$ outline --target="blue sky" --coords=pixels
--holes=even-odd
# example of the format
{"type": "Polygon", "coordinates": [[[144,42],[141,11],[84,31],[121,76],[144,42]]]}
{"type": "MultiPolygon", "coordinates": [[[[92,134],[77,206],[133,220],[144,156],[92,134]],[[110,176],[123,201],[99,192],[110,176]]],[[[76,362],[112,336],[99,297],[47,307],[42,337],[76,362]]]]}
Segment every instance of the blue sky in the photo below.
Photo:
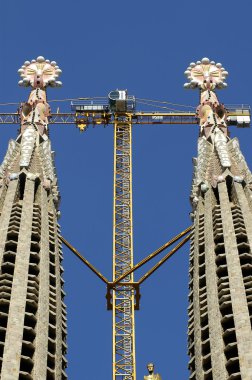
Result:
{"type": "MultiPolygon", "coordinates": [[[[0,89],[0,102],[18,102],[27,99],[28,90],[18,87],[17,69],[26,61],[41,55],[50,60],[56,60],[63,71],[61,78],[64,86],[60,89],[48,89],[48,100],[92,96],[107,96],[108,92],[116,88],[127,88],[130,94],[143,98],[163,100],[196,106],[199,98],[197,92],[183,90],[184,72],[190,62],[206,56],[213,60],[221,62],[229,72],[228,89],[218,92],[219,99],[226,104],[241,103],[251,103],[251,66],[252,56],[251,33],[251,16],[252,6],[250,0],[230,1],[146,1],[140,0],[123,2],[114,0],[89,2],[85,1],[50,1],[36,2],[28,0],[24,2],[10,0],[1,4],[0,43],[1,49],[0,68],[2,75],[0,89]]],[[[112,259],[112,194],[113,127],[89,129],[82,135],[74,126],[51,126],[50,134],[56,154],[56,162],[62,199],[61,208],[61,218],[62,234],[102,272],[111,279],[112,259]]],[[[198,127],[185,126],[135,126],[133,132],[133,192],[134,220],[134,250],[136,262],[184,229],[190,224],[189,214],[190,210],[189,197],[192,172],[191,158],[196,154],[198,127]]],[[[136,313],[136,340],[137,374],[139,380],[144,377],[147,361],[153,361],[164,380],[183,380],[188,378],[186,349],[188,261],[189,246],[187,245],[170,260],[142,286],[141,310],[136,313]]],[[[95,379],[111,379],[112,335],[112,314],[106,310],[104,285],[91,273],[68,251],[64,249],[65,286],[68,311],[69,380],[95,379]]],[[[240,138],[241,147],[251,168],[252,131],[248,129],[238,130],[232,127],[231,134],[240,138]]],[[[6,149],[8,139],[16,135],[16,126],[0,126],[0,154],[2,159],[6,149]]],[[[61,111],[70,112],[70,103],[51,104],[54,111],[59,105],[61,111]]],[[[2,112],[15,111],[16,106],[1,106],[2,112]]],[[[138,104],[138,111],[143,108],[138,104]]]]}

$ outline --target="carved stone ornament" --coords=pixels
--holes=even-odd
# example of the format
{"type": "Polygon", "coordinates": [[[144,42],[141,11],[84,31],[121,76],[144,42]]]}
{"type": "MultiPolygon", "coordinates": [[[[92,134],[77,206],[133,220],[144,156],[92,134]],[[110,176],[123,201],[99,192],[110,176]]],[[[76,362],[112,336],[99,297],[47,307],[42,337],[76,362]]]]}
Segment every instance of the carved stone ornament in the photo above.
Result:
{"type": "Polygon", "coordinates": [[[30,86],[34,88],[44,88],[47,86],[55,87],[59,87],[63,84],[59,81],[57,81],[58,76],[62,73],[61,69],[57,65],[55,61],[45,60],[45,57],[40,56],[35,60],[29,61],[25,61],[22,67],[18,71],[22,79],[19,81],[19,85],[27,87],[30,86]]]}
{"type": "Polygon", "coordinates": [[[190,82],[184,84],[184,88],[191,89],[199,88],[203,90],[209,89],[212,90],[215,88],[219,88],[219,89],[227,87],[227,83],[225,83],[226,76],[228,75],[228,72],[223,68],[221,63],[215,63],[214,61],[210,61],[208,58],[204,58],[200,61],[195,62],[197,63],[192,62],[185,72],[185,74],[190,82]]]}

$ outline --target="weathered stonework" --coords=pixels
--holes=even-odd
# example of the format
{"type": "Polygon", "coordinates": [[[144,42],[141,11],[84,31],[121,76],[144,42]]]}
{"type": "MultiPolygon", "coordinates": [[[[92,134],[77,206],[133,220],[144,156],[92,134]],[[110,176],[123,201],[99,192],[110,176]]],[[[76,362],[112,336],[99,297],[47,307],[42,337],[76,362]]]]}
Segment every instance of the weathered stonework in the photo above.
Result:
{"type": "Polygon", "coordinates": [[[244,157],[241,152],[237,138],[230,139],[227,127],[227,116],[225,108],[218,100],[214,89],[223,85],[222,80],[224,71],[220,65],[205,58],[199,62],[190,64],[191,68],[187,73],[191,81],[187,87],[199,86],[201,93],[201,102],[197,109],[200,127],[200,136],[198,142],[198,157],[193,159],[194,172],[191,195],[192,206],[193,210],[191,216],[194,223],[190,256],[189,309],[189,322],[188,345],[190,358],[189,367],[191,380],[252,380],[252,215],[252,176],[244,157]]]}
{"type": "Polygon", "coordinates": [[[61,260],[62,261],[57,222],[59,195],[57,188],[57,181],[50,141],[47,134],[47,126],[48,106],[46,102],[45,84],[49,71],[56,73],[55,64],[48,63],[39,56],[30,72],[34,72],[38,66],[38,78],[33,82],[32,86],[42,83],[40,87],[33,89],[28,102],[24,104],[21,113],[21,132],[16,141],[11,141],[6,155],[0,169],[0,380],[67,380],[65,370],[67,362],[64,356],[66,352],[66,313],[63,301],[64,297],[61,260]],[[47,71],[44,80],[40,70],[45,66],[47,71]]]}

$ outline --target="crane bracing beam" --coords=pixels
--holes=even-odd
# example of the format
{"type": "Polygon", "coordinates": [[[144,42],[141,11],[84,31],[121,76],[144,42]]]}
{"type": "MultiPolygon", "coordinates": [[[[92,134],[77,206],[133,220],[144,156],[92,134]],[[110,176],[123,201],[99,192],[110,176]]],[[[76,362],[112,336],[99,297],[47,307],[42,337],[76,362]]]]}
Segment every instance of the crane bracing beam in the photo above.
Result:
{"type": "Polygon", "coordinates": [[[63,236],[59,235],[59,239],[78,257],[87,267],[101,279],[104,283],[108,285],[109,283],[106,277],[101,274],[92,264],[77,251],[77,249],[72,246],[63,236]]]}
{"type": "MultiPolygon", "coordinates": [[[[110,282],[85,258],[61,235],[59,237],[62,242],[94,273],[107,285],[107,300],[108,310],[113,310],[114,323],[113,324],[114,328],[113,332],[114,344],[113,379],[136,379],[135,374],[135,366],[131,363],[135,364],[134,347],[134,309],[139,311],[140,297],[140,285],[148,278],[183,246],[190,238],[192,227],[190,226],[153,252],[133,267],[127,264],[125,266],[132,267],[127,271],[124,270],[124,264],[122,269],[117,272],[123,274],[118,277],[113,274],[113,282],[110,282]],[[133,272],[138,269],[158,255],[185,235],[187,236],[182,240],[144,275],[135,283],[133,279],[133,272]],[[116,303],[111,306],[111,300],[116,303]],[[130,309],[127,308],[129,302],[130,309]],[[132,328],[130,331],[131,323],[132,322],[132,328]],[[131,344],[129,347],[129,341],[131,344]]],[[[122,262],[126,262],[126,257],[133,256],[131,248],[131,254],[123,254],[122,262]]],[[[116,252],[113,257],[117,260],[116,252]]],[[[113,267],[116,268],[121,267],[118,265],[113,267]]]]}
{"type": "MultiPolygon", "coordinates": [[[[74,255],[80,259],[91,271],[107,285],[112,289],[119,283],[127,276],[143,266],[161,253],[184,236],[187,235],[187,237],[169,252],[165,256],[162,260],[162,263],[158,262],[158,268],[164,263],[187,242],[190,235],[189,233],[192,229],[192,225],[186,229],[167,242],[143,259],[132,268],[121,276],[112,282],[111,282],[103,275],[84,257],[81,254],[75,247],[61,235],[59,235],[59,239],[64,243],[67,248],[74,253],[74,255]]],[[[156,264],[151,270],[151,275],[157,269],[156,264]],[[152,269],[156,269],[154,271],[152,269]]],[[[140,280],[138,281],[131,284],[138,285],[140,280]]],[[[112,310],[112,307],[109,307],[108,310],[112,310]]]]}
{"type": "MultiPolygon", "coordinates": [[[[81,261],[107,285],[107,300],[108,310],[113,310],[114,325],[113,336],[114,343],[113,360],[113,379],[136,379],[134,350],[134,309],[139,311],[140,297],[140,285],[148,278],[183,246],[190,238],[192,227],[190,226],[153,252],[133,267],[133,262],[132,244],[131,249],[127,254],[123,253],[123,258],[119,261],[117,260],[121,253],[117,255],[118,249],[114,251],[114,257],[118,264],[113,266],[121,276],[113,275],[113,282],[109,282],[105,276],[103,275],[66,240],[63,236],[59,236],[60,239],[81,261]],[[158,255],[185,235],[187,236],[182,240],[144,275],[135,283],[133,277],[133,272],[138,269],[158,255]],[[121,266],[119,262],[126,263],[127,257],[131,257],[130,263],[121,266]],[[127,267],[132,269],[124,271],[127,267]],[[114,304],[111,306],[111,299],[114,304]]],[[[114,237],[119,235],[115,232],[114,237]]],[[[129,244],[124,246],[130,247],[129,244]]]]}
{"type": "Polygon", "coordinates": [[[127,272],[125,273],[114,281],[115,284],[119,282],[123,279],[128,275],[140,268],[145,264],[151,260],[165,250],[174,243],[180,239],[191,231],[192,227],[191,226],[189,227],[180,233],[163,245],[149,255],[138,263],[139,264],[134,265],[134,267],[127,272]]]}

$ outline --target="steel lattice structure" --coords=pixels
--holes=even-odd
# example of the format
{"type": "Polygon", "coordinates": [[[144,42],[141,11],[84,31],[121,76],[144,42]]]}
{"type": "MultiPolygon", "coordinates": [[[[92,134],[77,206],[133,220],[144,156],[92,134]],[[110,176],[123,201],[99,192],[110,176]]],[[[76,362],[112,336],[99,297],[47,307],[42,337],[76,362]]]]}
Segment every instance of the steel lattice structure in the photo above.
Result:
{"type": "MultiPolygon", "coordinates": [[[[103,112],[95,110],[83,112],[79,111],[75,113],[51,113],[48,118],[50,125],[76,125],[82,132],[89,126],[104,126],[113,125],[117,122],[115,114],[110,112],[103,112]]],[[[144,112],[131,112],[131,121],[132,125],[181,125],[198,124],[198,118],[195,112],[159,112],[161,111],[155,112],[146,111],[144,112]]],[[[231,126],[248,127],[248,122],[246,118],[250,116],[250,107],[244,103],[239,105],[227,105],[227,125],[231,126]]],[[[20,124],[21,121],[20,116],[20,112],[13,113],[0,113],[0,124],[10,125],[15,124],[20,124]]]]}
{"type": "MultiPolygon", "coordinates": [[[[133,267],[133,241],[132,218],[132,132],[131,115],[121,115],[116,118],[116,122],[114,128],[114,202],[113,225],[113,280],[117,279],[127,271],[133,267]]],[[[122,284],[125,282],[133,282],[133,273],[125,277],[120,284],[116,285],[113,291],[113,378],[123,380],[135,380],[135,337],[134,314],[134,290],[132,286],[122,284]]]]}

